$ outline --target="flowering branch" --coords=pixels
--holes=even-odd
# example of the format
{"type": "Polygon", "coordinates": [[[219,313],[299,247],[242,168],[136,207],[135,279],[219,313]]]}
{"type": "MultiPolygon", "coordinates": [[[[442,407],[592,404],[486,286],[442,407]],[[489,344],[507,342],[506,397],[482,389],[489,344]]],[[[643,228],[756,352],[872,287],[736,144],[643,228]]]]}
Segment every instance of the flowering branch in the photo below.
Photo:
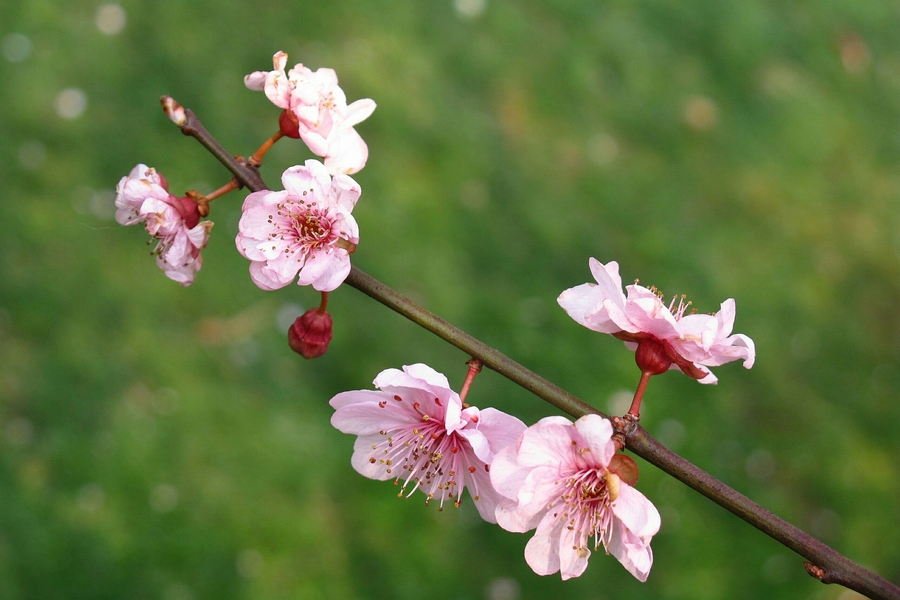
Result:
{"type": "MultiPolygon", "coordinates": [[[[859,565],[802,530],[785,521],[670,450],[649,435],[634,418],[613,418],[618,433],[625,435],[626,447],[637,455],[715,502],[761,531],[807,559],[805,566],[808,573],[824,583],[836,583],[875,599],[900,599],[900,588],[859,565]]],[[[346,279],[346,283],[450,343],[491,369],[575,418],[590,414],[606,415],[592,406],[410,300],[353,265],[346,279]]],[[[256,168],[229,154],[203,126],[191,110],[184,109],[168,96],[163,96],[162,103],[165,111],[185,134],[195,138],[215,156],[237,179],[242,185],[255,192],[267,189],[256,168]]]]}

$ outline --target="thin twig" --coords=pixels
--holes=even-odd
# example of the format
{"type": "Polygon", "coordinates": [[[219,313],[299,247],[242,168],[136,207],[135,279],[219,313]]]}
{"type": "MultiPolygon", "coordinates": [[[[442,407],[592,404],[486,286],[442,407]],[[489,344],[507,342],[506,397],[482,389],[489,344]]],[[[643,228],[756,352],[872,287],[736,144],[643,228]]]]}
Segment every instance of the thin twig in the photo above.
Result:
{"type": "MultiPolygon", "coordinates": [[[[808,560],[805,570],[824,583],[836,583],[877,600],[900,600],[900,588],[861,566],[807,533],[777,516],[665,447],[651,436],[635,421],[630,421],[626,431],[626,447],[634,453],[718,504],[808,560]]],[[[510,380],[575,418],[591,413],[607,416],[600,411],[432,313],[360,270],[354,264],[345,282],[448,342],[510,380]]],[[[226,152],[190,110],[184,110],[170,99],[183,113],[182,124],[174,119],[184,133],[197,139],[251,191],[267,189],[258,172],[226,152]]],[[[163,106],[168,110],[164,96],[163,106]]]]}

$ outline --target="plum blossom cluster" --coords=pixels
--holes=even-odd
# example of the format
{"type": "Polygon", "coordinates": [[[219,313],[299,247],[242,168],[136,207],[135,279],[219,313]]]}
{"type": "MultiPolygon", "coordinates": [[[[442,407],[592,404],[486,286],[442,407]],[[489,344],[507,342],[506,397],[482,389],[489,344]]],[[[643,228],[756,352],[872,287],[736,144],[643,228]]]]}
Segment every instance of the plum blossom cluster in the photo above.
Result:
{"type": "MultiPolygon", "coordinates": [[[[372,479],[393,479],[402,486],[400,497],[421,489],[432,499],[461,501],[463,488],[468,486],[482,518],[512,532],[536,531],[525,547],[525,561],[540,576],[559,572],[563,580],[583,575],[592,552],[601,549],[615,557],[637,580],[646,581],[654,561],[650,542],[661,526],[660,514],[652,503],[634,487],[638,479],[637,464],[618,450],[624,445],[609,420],[590,413],[573,422],[561,417],[548,417],[527,428],[517,419],[491,408],[480,410],[462,403],[443,375],[422,364],[382,372],[374,382],[379,391],[347,391],[332,398],[332,424],[341,431],[358,435],[351,462],[358,472],[372,479]]],[[[637,420],[640,399],[648,377],[675,368],[705,384],[717,382],[709,367],[743,359],[746,368],[752,367],[756,350],[750,337],[732,333],[735,314],[734,299],[727,299],[715,315],[686,314],[689,304],[682,298],[665,305],[658,291],[633,284],[624,293],[616,262],[604,265],[592,258],[589,265],[597,281],[564,291],[557,301],[578,323],[621,339],[634,351],[643,376],[628,416],[637,420]]]]}
{"type": "Polygon", "coordinates": [[[202,264],[201,249],[206,246],[213,223],[209,221],[200,221],[199,203],[188,197],[178,198],[168,192],[168,185],[164,177],[155,170],[143,164],[138,164],[128,175],[120,180],[115,201],[117,221],[124,226],[143,223],[148,233],[158,241],[153,253],[159,266],[169,278],[185,286],[192,283],[202,264]]]}
{"type": "MultiPolygon", "coordinates": [[[[262,145],[248,163],[256,167],[264,154],[282,135],[302,139],[325,163],[312,159],[286,170],[282,177],[283,191],[256,191],[245,198],[236,241],[237,250],[250,261],[250,276],[260,289],[275,290],[297,280],[299,285],[309,285],[322,293],[336,289],[350,272],[350,256],[359,242],[358,225],[351,214],[362,188],[346,174],[358,172],[367,162],[368,148],[354,127],[376,109],[372,99],[358,100],[349,105],[332,69],[311,70],[299,63],[285,73],[287,55],[280,51],[273,56],[274,70],[253,72],[244,78],[247,88],[264,91],[276,106],[281,107],[280,133],[262,145]]],[[[127,225],[143,222],[151,235],[159,240],[155,252],[159,265],[169,277],[185,285],[191,284],[202,263],[199,250],[207,245],[211,221],[200,222],[197,198],[203,199],[204,217],[212,198],[241,186],[235,181],[206,198],[192,191],[183,199],[170,195],[164,178],[154,170],[139,164],[118,186],[116,202],[118,222],[127,225]]],[[[323,354],[330,338],[330,321],[323,317],[306,319],[316,323],[315,349],[308,349],[309,326],[299,333],[292,328],[292,347],[302,347],[304,357],[323,354]]],[[[183,129],[188,125],[189,113],[169,96],[164,97],[161,104],[171,120],[183,129]]]]}
{"type": "MultiPolygon", "coordinates": [[[[615,432],[610,421],[592,413],[573,422],[563,417],[547,417],[528,427],[517,418],[494,408],[480,409],[465,403],[468,386],[482,364],[474,359],[461,393],[452,390],[446,377],[423,363],[383,371],[374,379],[375,390],[344,391],[331,398],[333,427],[357,436],[350,464],[362,475],[375,480],[393,480],[406,499],[421,490],[427,504],[462,506],[466,489],[482,519],[515,533],[535,532],[524,548],[525,561],[539,575],[559,573],[564,580],[584,574],[591,553],[601,549],[614,556],[637,580],[646,581],[654,561],[650,543],[662,525],[658,510],[634,487],[638,479],[637,464],[619,451],[625,444],[623,430],[615,432]]],[[[352,214],[362,190],[350,175],[365,167],[369,149],[353,127],[371,115],[376,104],[368,98],[348,104],[333,69],[312,70],[299,63],[286,72],[287,55],[280,51],[273,56],[274,70],[253,72],[243,79],[248,89],[261,90],[280,109],[279,130],[245,163],[257,168],[263,156],[280,137],[300,138],[323,162],[311,159],[282,172],[282,191],[258,190],[245,197],[235,242],[238,252],[250,261],[250,278],[262,290],[277,290],[295,281],[321,292],[322,303],[296,319],[288,333],[290,347],[308,359],[326,352],[332,335],[332,318],[326,311],[328,293],[340,286],[351,271],[350,257],[359,243],[359,228],[352,214]]],[[[625,341],[643,374],[628,416],[636,421],[647,378],[675,368],[705,384],[718,381],[709,368],[740,359],[750,369],[756,356],[752,339],[733,333],[735,301],[728,298],[713,315],[690,313],[683,296],[666,305],[657,289],[634,284],[623,289],[617,262],[603,264],[591,257],[589,266],[596,281],[565,290],[557,299],[562,308],[579,324],[625,341]]],[[[117,184],[116,219],[123,225],[142,223],[157,243],[153,253],[167,277],[189,286],[200,268],[212,223],[204,220],[211,200],[241,186],[236,179],[206,197],[191,191],[181,198],[169,194],[167,181],[155,170],[141,163],[117,184]]],[[[193,115],[166,96],[162,104],[172,120],[184,130],[193,115]]]]}
{"type": "Polygon", "coordinates": [[[248,89],[264,91],[269,100],[278,107],[284,109],[279,120],[281,133],[289,137],[302,139],[313,153],[323,158],[326,169],[333,174],[341,173],[352,174],[362,169],[368,159],[368,147],[353,127],[372,114],[377,104],[371,99],[360,99],[348,105],[343,91],[338,85],[338,79],[334,69],[320,68],[314,71],[299,63],[286,72],[287,54],[280,51],[273,56],[273,70],[252,72],[243,79],[248,89]]]}
{"type": "Polygon", "coordinates": [[[651,540],[660,527],[660,516],[653,504],[631,486],[636,480],[636,464],[622,455],[617,455],[610,421],[591,414],[573,423],[563,417],[547,417],[528,429],[519,419],[492,408],[480,409],[464,404],[449,386],[446,377],[422,363],[383,371],[373,382],[378,391],[362,390],[339,393],[331,399],[333,425],[342,432],[358,435],[351,460],[354,469],[371,480],[394,480],[401,488],[399,495],[407,498],[418,489],[426,494],[426,504],[435,499],[441,507],[449,500],[458,507],[467,486],[482,519],[516,533],[538,529],[525,550],[526,562],[541,576],[560,572],[563,580],[583,574],[592,549],[602,547],[617,558],[638,580],[645,581],[652,565],[651,540]]]}

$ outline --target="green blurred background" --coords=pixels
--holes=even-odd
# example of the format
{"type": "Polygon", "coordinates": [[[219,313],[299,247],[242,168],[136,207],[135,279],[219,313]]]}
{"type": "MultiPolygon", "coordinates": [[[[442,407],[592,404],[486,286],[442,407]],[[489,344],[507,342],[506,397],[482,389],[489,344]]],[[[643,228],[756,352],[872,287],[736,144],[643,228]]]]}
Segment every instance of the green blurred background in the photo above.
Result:
{"type": "MultiPolygon", "coordinates": [[[[379,109],[358,128],[371,149],[355,214],[363,234],[354,264],[603,410],[618,412],[639,378],[632,356],[617,340],[578,327],[554,302],[561,290],[589,280],[588,257],[620,261],[623,278],[688,296],[700,311],[714,311],[725,297],[737,298],[737,330],[755,338],[759,360],[750,372],[732,364],[716,369],[719,386],[703,386],[675,373],[653,379],[644,402],[643,425],[677,452],[885,577],[900,582],[900,302],[900,4],[894,1],[636,0],[284,1],[160,0],[109,5],[81,0],[0,3],[0,599],[162,599],[413,598],[513,600],[520,598],[855,598],[806,576],[799,557],[645,463],[638,487],[660,508],[663,520],[649,582],[640,585],[613,559],[596,552],[585,575],[567,583],[534,575],[521,557],[527,537],[480,522],[472,506],[439,512],[420,494],[402,502],[391,483],[365,480],[349,467],[353,439],[330,428],[328,399],[343,390],[367,388],[381,369],[425,361],[460,386],[468,357],[347,286],[331,295],[336,334],[327,356],[307,363],[286,347],[285,326],[318,298],[310,288],[259,291],[233,245],[243,192],[213,204],[214,229],[196,284],[182,289],[155,267],[144,230],[114,222],[114,184],[139,161],[157,167],[177,194],[191,187],[209,193],[230,175],[193,140],[183,137],[159,110],[158,96],[168,93],[195,112],[231,152],[248,155],[276,129],[277,108],[241,83],[249,71],[270,69],[273,52],[288,51],[290,61],[335,68],[349,99],[373,97],[379,109]]],[[[531,422],[555,410],[487,370],[468,397],[473,404],[498,407],[531,422]]],[[[262,172],[273,187],[284,169],[311,156],[300,142],[285,139],[267,157],[262,172]]]]}

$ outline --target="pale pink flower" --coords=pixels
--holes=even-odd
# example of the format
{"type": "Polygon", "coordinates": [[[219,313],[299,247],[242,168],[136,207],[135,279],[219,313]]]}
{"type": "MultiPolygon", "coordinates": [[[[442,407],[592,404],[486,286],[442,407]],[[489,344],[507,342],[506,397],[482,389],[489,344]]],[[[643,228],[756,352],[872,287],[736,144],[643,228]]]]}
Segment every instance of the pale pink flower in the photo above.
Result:
{"type": "Polygon", "coordinates": [[[497,524],[510,532],[525,532],[536,528],[535,534],[525,547],[526,562],[538,575],[549,575],[559,571],[563,580],[579,576],[585,571],[591,551],[602,547],[640,581],[646,581],[654,558],[649,543],[660,527],[660,514],[649,500],[610,469],[610,462],[616,452],[610,421],[590,413],[574,423],[560,416],[547,417],[527,429],[518,439],[517,443],[500,450],[491,464],[491,481],[503,498],[496,509],[497,524]]]}
{"type": "Polygon", "coordinates": [[[265,190],[252,193],[245,199],[236,242],[238,252],[251,261],[250,274],[256,285],[265,290],[281,289],[298,277],[297,285],[311,285],[318,291],[331,291],[342,283],[350,272],[350,254],[359,242],[358,226],[351,213],[361,193],[359,185],[349,176],[337,175],[332,178],[320,161],[308,160],[304,166],[293,166],[283,173],[282,180],[285,190],[276,192],[265,190]]]}
{"type": "Polygon", "coordinates": [[[360,99],[347,106],[345,93],[338,85],[338,79],[333,69],[323,68],[313,71],[301,64],[297,64],[286,73],[287,54],[280,51],[273,56],[274,70],[253,72],[244,78],[245,84],[251,90],[263,90],[274,104],[288,112],[290,126],[285,128],[286,122],[282,120],[282,128],[289,137],[301,137],[313,153],[325,159],[324,163],[330,174],[352,174],[363,168],[369,155],[366,144],[353,127],[370,116],[377,105],[370,99],[360,99]]]}
{"type": "Polygon", "coordinates": [[[636,284],[627,286],[627,298],[623,291],[617,263],[613,261],[605,265],[591,257],[590,268],[597,283],[586,283],[564,291],[558,298],[559,305],[576,321],[592,330],[613,335],[624,341],[629,348],[636,349],[644,340],[654,340],[660,344],[672,366],[703,383],[716,383],[717,379],[708,368],[741,359],[745,368],[751,368],[755,359],[755,347],[752,339],[742,334],[731,335],[735,316],[735,302],[732,298],[723,301],[717,314],[685,314],[689,304],[681,297],[676,307],[675,299],[666,307],[657,290],[636,284]]]}
{"type": "Polygon", "coordinates": [[[514,442],[525,426],[519,419],[492,408],[480,409],[462,403],[457,393],[450,389],[446,377],[423,364],[416,364],[398,369],[388,369],[379,374],[373,383],[380,391],[363,390],[340,393],[331,399],[330,404],[336,410],[330,422],[342,432],[358,435],[351,462],[356,471],[369,478],[379,480],[393,479],[402,486],[399,495],[408,497],[418,489],[426,494],[426,505],[435,498],[442,508],[445,501],[460,505],[464,488],[468,488],[479,514],[487,521],[495,523],[495,508],[500,497],[491,484],[489,465],[499,449],[514,442]]]}
{"type": "Polygon", "coordinates": [[[116,218],[119,223],[125,225],[144,223],[146,229],[151,236],[159,241],[153,253],[156,257],[157,264],[169,278],[185,286],[192,283],[202,264],[200,250],[206,246],[212,224],[209,220],[200,222],[197,203],[189,198],[177,198],[169,193],[167,181],[154,169],[139,163],[128,176],[122,178],[117,186],[116,207],[116,218]]]}

